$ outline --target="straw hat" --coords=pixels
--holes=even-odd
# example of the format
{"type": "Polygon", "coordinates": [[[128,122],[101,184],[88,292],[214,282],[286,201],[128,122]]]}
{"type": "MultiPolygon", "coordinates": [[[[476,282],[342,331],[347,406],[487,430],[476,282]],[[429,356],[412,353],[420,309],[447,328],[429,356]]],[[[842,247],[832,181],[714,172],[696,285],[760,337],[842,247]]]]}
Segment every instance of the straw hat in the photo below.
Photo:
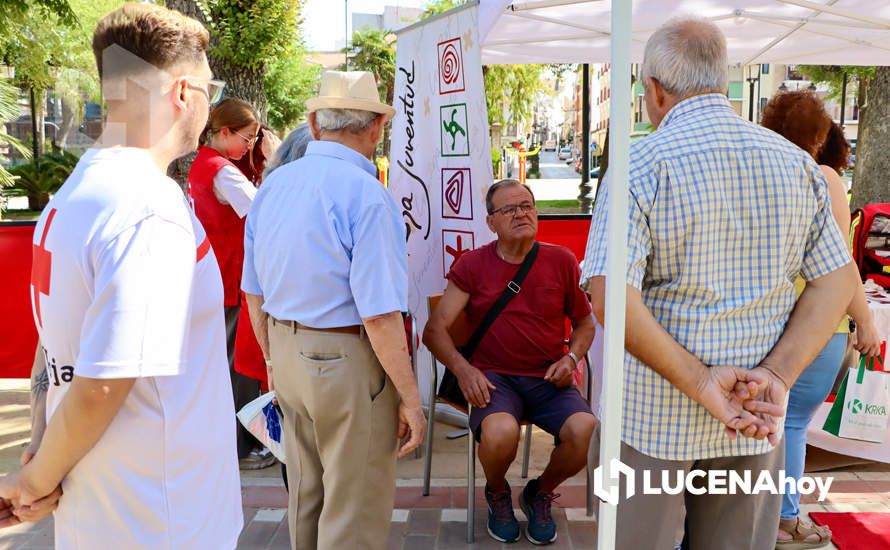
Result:
{"type": "Polygon", "coordinates": [[[336,71],[327,71],[322,76],[319,96],[306,100],[306,107],[310,113],[322,109],[352,109],[384,114],[390,119],[395,115],[395,108],[380,101],[377,85],[372,73],[364,71],[352,71],[348,72],[336,71]]]}

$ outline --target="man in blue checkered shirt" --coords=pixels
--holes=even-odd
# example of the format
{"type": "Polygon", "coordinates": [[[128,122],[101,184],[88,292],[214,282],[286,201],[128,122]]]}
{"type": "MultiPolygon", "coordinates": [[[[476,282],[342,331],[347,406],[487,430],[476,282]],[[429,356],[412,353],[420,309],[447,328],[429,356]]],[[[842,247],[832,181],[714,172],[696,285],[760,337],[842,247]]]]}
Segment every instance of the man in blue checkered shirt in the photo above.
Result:
{"type": "MultiPolygon", "coordinates": [[[[829,339],[852,296],[857,274],[832,214],[826,182],[810,156],[776,134],[739,118],[726,98],[728,67],[725,39],[715,24],[694,17],[669,21],[649,38],[641,71],[648,115],[658,131],[632,145],[630,161],[626,344],[622,462],[636,469],[637,487],[641,488],[644,468],[659,487],[665,470],[674,486],[677,471],[703,470],[752,471],[754,481],[765,469],[777,480],[784,456],[781,425],[788,389],[829,339]],[[793,283],[798,274],[808,283],[798,302],[793,283]]],[[[619,503],[618,549],[673,548],[686,509],[686,532],[691,549],[774,548],[779,518],[780,494],[680,494],[638,495],[619,503]]],[[[607,196],[608,177],[594,210],[581,282],[592,296],[594,313],[604,321],[607,196]]]]}

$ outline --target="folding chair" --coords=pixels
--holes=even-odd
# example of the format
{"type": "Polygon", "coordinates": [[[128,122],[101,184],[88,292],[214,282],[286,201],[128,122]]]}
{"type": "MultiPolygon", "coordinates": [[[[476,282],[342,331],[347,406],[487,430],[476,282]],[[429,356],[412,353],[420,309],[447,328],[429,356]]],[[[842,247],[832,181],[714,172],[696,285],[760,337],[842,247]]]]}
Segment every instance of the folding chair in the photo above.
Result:
{"type": "MultiPolygon", "coordinates": [[[[431,367],[428,423],[425,442],[424,484],[423,495],[428,496],[429,492],[431,473],[432,447],[435,407],[437,400],[437,391],[438,375],[436,358],[431,353],[431,367]]],[[[467,523],[466,542],[471,545],[474,541],[475,487],[476,443],[474,435],[469,432],[468,443],[467,489],[467,523]]],[[[464,312],[461,312],[448,331],[456,346],[460,346],[468,340],[471,334],[464,312]]],[[[521,477],[525,480],[528,476],[528,465],[530,454],[532,427],[530,422],[524,420],[520,423],[524,428],[524,435],[521,477]]],[[[584,356],[585,371],[586,401],[591,404],[593,386],[589,355],[584,356]]],[[[592,481],[592,470],[589,463],[586,469],[587,486],[586,494],[587,516],[592,515],[593,508],[592,481]]],[[[431,316],[442,295],[427,296],[428,311],[431,316]]],[[[466,413],[469,417],[470,410],[466,413]]]]}

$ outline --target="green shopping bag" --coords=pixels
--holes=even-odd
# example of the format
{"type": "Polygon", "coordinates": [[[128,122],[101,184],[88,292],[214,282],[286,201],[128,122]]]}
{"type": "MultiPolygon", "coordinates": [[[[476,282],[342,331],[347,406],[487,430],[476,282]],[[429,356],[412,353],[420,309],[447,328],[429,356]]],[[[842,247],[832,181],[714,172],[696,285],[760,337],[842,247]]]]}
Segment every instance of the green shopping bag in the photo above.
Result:
{"type": "Polygon", "coordinates": [[[848,370],[836,396],[835,400],[823,426],[823,430],[838,437],[882,443],[886,437],[888,417],[890,419],[890,373],[875,369],[876,365],[884,366],[881,357],[868,357],[862,356],[858,368],[848,370]]]}

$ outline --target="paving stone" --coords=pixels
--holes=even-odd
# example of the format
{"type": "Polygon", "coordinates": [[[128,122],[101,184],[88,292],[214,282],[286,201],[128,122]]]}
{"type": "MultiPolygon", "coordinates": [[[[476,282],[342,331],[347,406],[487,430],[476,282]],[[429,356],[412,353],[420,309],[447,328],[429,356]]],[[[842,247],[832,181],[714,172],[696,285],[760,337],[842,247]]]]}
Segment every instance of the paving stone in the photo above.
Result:
{"type": "MultiPolygon", "coordinates": [[[[453,550],[460,550],[470,548],[466,541],[466,526],[465,522],[447,522],[441,524],[438,539],[437,548],[453,550]]],[[[465,516],[465,511],[461,511],[463,512],[465,516]]]]}
{"type": "Polygon", "coordinates": [[[430,550],[436,547],[436,537],[432,535],[420,535],[410,534],[404,540],[402,550],[430,550]]]}
{"type": "Polygon", "coordinates": [[[587,522],[596,522],[596,511],[590,516],[587,515],[586,508],[566,508],[564,510],[566,517],[568,521],[587,522]]]}
{"type": "Polygon", "coordinates": [[[406,523],[408,520],[410,514],[410,510],[404,509],[393,509],[391,516],[391,523],[406,523]]]}
{"type": "Polygon", "coordinates": [[[390,550],[401,550],[407,531],[407,522],[402,522],[398,523],[392,523],[390,528],[388,548],[390,550]]]}
{"type": "Polygon", "coordinates": [[[251,522],[242,532],[238,542],[237,548],[240,550],[251,550],[264,549],[274,536],[280,524],[269,522],[251,522]]]}
{"type": "Polygon", "coordinates": [[[592,550],[596,548],[596,523],[582,522],[570,522],[568,528],[569,534],[571,538],[572,546],[575,550],[592,550]]]}
{"type": "Polygon", "coordinates": [[[413,535],[417,534],[424,535],[437,535],[439,530],[441,511],[437,509],[420,509],[411,511],[408,522],[408,534],[413,535]]]}
{"type": "Polygon", "coordinates": [[[428,496],[423,496],[421,487],[406,487],[397,489],[395,500],[395,508],[405,509],[416,508],[447,508],[451,507],[451,488],[445,487],[432,487],[428,496]]]}
{"type": "Polygon", "coordinates": [[[279,526],[268,547],[268,550],[290,550],[291,546],[290,542],[289,529],[287,521],[286,519],[280,522],[279,526]]]}
{"type": "Polygon", "coordinates": [[[257,511],[253,519],[254,522],[273,522],[278,523],[282,521],[287,514],[287,508],[277,508],[275,509],[261,509],[257,511]]]}

